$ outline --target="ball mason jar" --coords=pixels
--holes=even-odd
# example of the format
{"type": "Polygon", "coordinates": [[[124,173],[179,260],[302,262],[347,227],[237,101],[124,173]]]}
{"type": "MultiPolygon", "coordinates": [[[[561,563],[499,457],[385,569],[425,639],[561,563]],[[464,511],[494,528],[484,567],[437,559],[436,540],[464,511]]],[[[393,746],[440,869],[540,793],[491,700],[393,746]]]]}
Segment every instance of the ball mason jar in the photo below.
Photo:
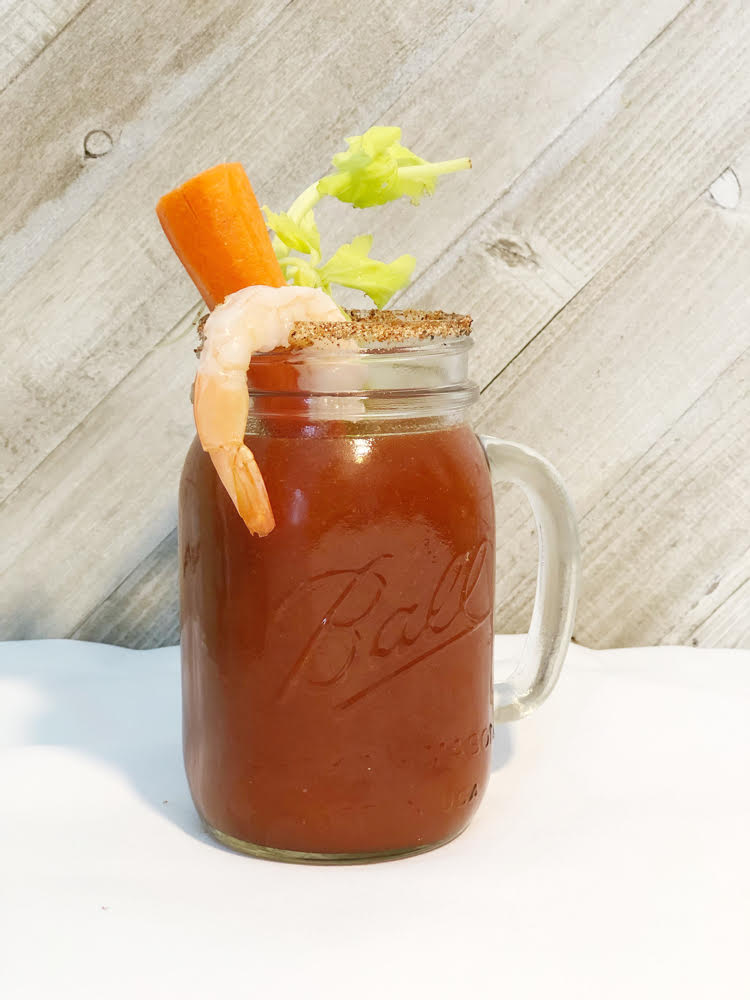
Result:
{"type": "Polygon", "coordinates": [[[353,862],[409,855],[445,844],[464,829],[479,806],[489,779],[494,724],[521,717],[544,699],[554,685],[571,635],[578,574],[577,534],[571,506],[557,473],[541,457],[517,444],[474,435],[467,413],[479,394],[466,373],[470,338],[432,340],[359,348],[352,344],[254,356],[250,371],[250,410],[245,439],[263,474],[277,526],[263,539],[249,534],[196,438],[189,450],[180,485],[179,522],[184,758],[194,804],[207,830],[224,845],[254,855],[288,861],[353,862]],[[524,655],[509,679],[493,688],[493,622],[496,532],[492,478],[522,485],[534,510],[541,544],[536,601],[524,655]]]}

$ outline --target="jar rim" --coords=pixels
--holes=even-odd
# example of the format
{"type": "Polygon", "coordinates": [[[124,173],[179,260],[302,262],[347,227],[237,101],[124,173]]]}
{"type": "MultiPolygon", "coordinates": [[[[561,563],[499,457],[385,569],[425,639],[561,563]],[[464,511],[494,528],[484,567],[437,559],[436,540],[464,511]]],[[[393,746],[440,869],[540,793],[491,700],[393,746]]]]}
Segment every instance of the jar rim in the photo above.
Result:
{"type": "Polygon", "coordinates": [[[403,309],[376,309],[364,310],[352,309],[347,318],[335,321],[303,320],[293,323],[289,338],[289,347],[293,349],[306,347],[323,348],[345,342],[367,349],[375,345],[398,347],[438,341],[457,342],[469,337],[473,321],[469,314],[451,313],[439,310],[403,309]]]}
{"type": "Polygon", "coordinates": [[[467,354],[474,346],[474,339],[468,335],[453,339],[436,338],[432,340],[424,339],[401,343],[376,342],[360,345],[347,340],[338,341],[322,340],[310,346],[278,348],[271,351],[253,353],[252,364],[274,364],[281,360],[287,363],[300,364],[334,362],[361,357],[371,361],[395,362],[399,360],[418,359],[422,361],[428,358],[440,359],[467,354]]]}
{"type": "Polygon", "coordinates": [[[468,374],[468,355],[473,341],[467,336],[453,340],[435,340],[393,344],[372,344],[362,347],[342,342],[336,348],[318,343],[314,348],[277,351],[253,355],[248,375],[250,411],[268,414],[306,413],[312,418],[363,420],[461,414],[478,399],[478,390],[468,374]]]}

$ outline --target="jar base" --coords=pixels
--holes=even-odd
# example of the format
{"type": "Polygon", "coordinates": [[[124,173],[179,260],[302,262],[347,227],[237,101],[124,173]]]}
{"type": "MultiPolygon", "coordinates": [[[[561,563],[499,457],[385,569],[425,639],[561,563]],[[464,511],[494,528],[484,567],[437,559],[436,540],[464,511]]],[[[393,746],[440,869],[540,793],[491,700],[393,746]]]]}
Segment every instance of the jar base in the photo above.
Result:
{"type": "Polygon", "coordinates": [[[466,825],[448,837],[430,844],[378,851],[346,853],[317,853],[278,848],[248,842],[222,832],[203,820],[204,829],[220,844],[236,852],[267,860],[297,864],[328,865],[344,865],[365,864],[402,859],[429,852],[445,845],[458,837],[466,829],[466,825]]]}

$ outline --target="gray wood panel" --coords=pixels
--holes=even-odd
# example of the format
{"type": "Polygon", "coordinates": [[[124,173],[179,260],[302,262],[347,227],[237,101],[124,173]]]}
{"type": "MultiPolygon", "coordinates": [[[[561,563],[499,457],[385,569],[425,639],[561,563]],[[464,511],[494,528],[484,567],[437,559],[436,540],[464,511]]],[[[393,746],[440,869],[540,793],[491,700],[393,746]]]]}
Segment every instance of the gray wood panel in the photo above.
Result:
{"type": "Polygon", "coordinates": [[[83,10],[92,0],[4,0],[0,5],[0,91],[16,78],[83,10]]]}
{"type": "MultiPolygon", "coordinates": [[[[581,514],[586,582],[575,636],[592,646],[669,642],[747,645],[750,578],[747,365],[750,342],[750,236],[743,194],[748,177],[750,8],[739,0],[576,0],[414,3],[410,0],[380,4],[376,29],[364,31],[360,3],[230,2],[115,5],[109,0],[73,5],[63,29],[41,38],[0,95],[0,114],[12,134],[0,151],[7,183],[0,195],[0,302],[7,325],[0,352],[4,375],[0,411],[0,636],[67,635],[143,647],[176,641],[175,492],[182,458],[192,433],[188,401],[197,297],[173,258],[153,216],[154,199],[181,178],[222,158],[243,159],[263,200],[283,207],[321,167],[342,137],[377,122],[402,124],[407,142],[432,157],[472,154],[474,171],[446,182],[435,200],[419,208],[391,205],[372,221],[378,253],[412,250],[418,258],[417,278],[400,302],[468,310],[475,316],[474,376],[485,390],[476,417],[483,430],[526,441],[559,466],[581,514]],[[84,136],[99,134],[98,158],[84,155],[84,136]]],[[[523,631],[528,621],[535,559],[531,521],[521,499],[509,491],[500,498],[498,628],[523,631]]],[[[324,220],[332,243],[351,232],[342,214],[324,220]]]]}

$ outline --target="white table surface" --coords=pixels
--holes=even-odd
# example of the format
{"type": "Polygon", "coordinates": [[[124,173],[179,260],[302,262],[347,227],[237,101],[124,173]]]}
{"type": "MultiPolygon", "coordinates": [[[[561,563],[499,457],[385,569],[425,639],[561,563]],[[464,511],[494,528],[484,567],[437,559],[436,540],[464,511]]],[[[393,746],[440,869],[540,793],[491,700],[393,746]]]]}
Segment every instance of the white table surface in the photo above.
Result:
{"type": "MultiPolygon", "coordinates": [[[[199,998],[469,998],[727,998],[750,997],[750,652],[666,648],[594,652],[574,646],[555,694],[533,718],[501,729],[496,739],[495,773],[483,804],[470,829],[450,845],[417,858],[356,868],[290,866],[247,858],[217,847],[202,833],[191,805],[181,762],[178,649],[138,652],[72,641],[0,643],[0,995],[4,998],[199,998]]],[[[499,659],[516,655],[520,637],[502,637],[497,648],[499,659]]]]}

